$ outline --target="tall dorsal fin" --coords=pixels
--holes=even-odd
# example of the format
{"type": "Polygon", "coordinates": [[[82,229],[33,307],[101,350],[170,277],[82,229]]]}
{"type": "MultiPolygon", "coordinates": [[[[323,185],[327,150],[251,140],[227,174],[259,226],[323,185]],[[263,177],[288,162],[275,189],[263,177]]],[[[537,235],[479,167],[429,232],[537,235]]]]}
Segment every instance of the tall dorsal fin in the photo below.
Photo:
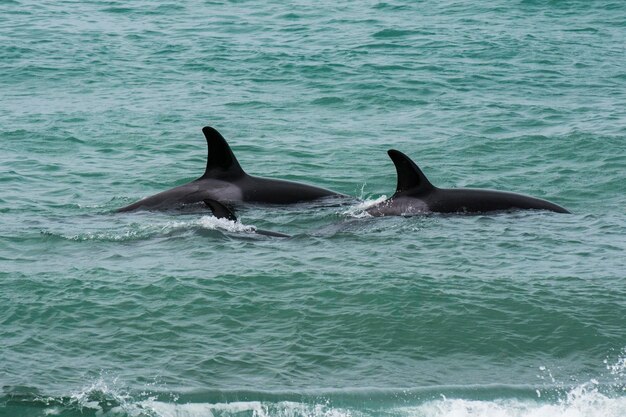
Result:
{"type": "Polygon", "coordinates": [[[397,185],[396,194],[404,191],[423,192],[429,191],[435,188],[426,177],[420,169],[411,159],[401,152],[392,149],[388,151],[388,154],[392,160],[396,168],[397,174],[397,185]]]}
{"type": "Polygon", "coordinates": [[[207,126],[202,129],[206,139],[208,147],[208,153],[206,169],[203,177],[228,176],[239,176],[245,174],[240,165],[223,136],[214,128],[207,126]]]}

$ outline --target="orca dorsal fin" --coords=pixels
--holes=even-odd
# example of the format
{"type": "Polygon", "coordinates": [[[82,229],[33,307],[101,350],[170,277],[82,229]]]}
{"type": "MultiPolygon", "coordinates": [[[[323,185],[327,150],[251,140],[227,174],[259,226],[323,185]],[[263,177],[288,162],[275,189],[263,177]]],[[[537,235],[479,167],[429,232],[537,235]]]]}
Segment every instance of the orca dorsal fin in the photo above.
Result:
{"type": "MultiPolygon", "coordinates": [[[[209,199],[203,199],[205,204],[212,212],[213,216],[219,219],[226,219],[232,221],[237,222],[238,220],[233,211],[225,205],[215,200],[209,199]]],[[[257,234],[272,237],[281,237],[288,238],[292,236],[283,233],[264,230],[260,229],[252,228],[252,232],[257,234]]]]}
{"type": "Polygon", "coordinates": [[[225,139],[217,130],[209,126],[205,126],[202,130],[207,142],[208,149],[208,153],[206,169],[203,178],[208,177],[224,177],[222,176],[235,177],[240,176],[245,174],[225,139]]]}
{"type": "Polygon", "coordinates": [[[410,191],[418,193],[425,192],[432,190],[435,188],[430,182],[417,165],[407,156],[401,152],[392,149],[388,151],[389,158],[391,158],[396,168],[397,174],[397,186],[396,193],[407,191],[410,191]]]}
{"type": "Polygon", "coordinates": [[[237,222],[237,218],[233,212],[233,211],[223,204],[215,200],[209,199],[203,199],[205,205],[211,209],[213,216],[219,219],[225,219],[237,222]]]}

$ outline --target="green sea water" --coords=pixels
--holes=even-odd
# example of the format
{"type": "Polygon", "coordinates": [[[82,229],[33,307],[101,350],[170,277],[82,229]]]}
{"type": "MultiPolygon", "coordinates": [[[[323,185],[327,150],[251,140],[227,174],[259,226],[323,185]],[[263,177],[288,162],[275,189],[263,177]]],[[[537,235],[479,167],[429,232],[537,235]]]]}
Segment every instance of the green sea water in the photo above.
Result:
{"type": "Polygon", "coordinates": [[[0,416],[422,417],[465,416],[530,417],[626,416],[626,5],[620,1],[362,1],[358,2],[146,1],[53,1],[0,0],[0,416]],[[247,173],[325,186],[361,200],[345,206],[240,207],[238,224],[213,218],[207,211],[114,213],[116,208],[196,178],[203,173],[207,148],[200,129],[207,124],[221,130],[247,173]],[[395,170],[385,151],[395,147],[415,160],[436,186],[496,188],[545,198],[572,210],[571,216],[539,211],[486,215],[367,218],[362,209],[395,191],[395,170]],[[293,234],[283,240],[250,234],[249,226],[293,234]]]}

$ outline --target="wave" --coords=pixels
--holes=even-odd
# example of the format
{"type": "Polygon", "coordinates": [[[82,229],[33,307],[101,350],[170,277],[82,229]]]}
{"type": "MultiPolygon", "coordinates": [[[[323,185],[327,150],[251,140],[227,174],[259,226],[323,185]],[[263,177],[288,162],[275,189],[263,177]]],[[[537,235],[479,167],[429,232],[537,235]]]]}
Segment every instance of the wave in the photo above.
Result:
{"type": "MultiPolygon", "coordinates": [[[[99,381],[83,391],[72,394],[69,398],[58,399],[41,397],[36,400],[19,402],[14,399],[0,399],[0,415],[63,416],[167,417],[358,417],[472,417],[477,416],[516,417],[623,417],[626,413],[626,395],[614,396],[600,392],[598,385],[590,382],[570,389],[563,397],[555,400],[504,398],[486,400],[467,398],[448,398],[442,393],[438,399],[430,399],[409,404],[391,404],[387,401],[377,404],[362,396],[349,395],[350,402],[334,396],[308,401],[279,400],[273,401],[246,400],[240,401],[193,402],[173,395],[171,400],[163,400],[156,395],[141,399],[136,399],[126,391],[113,389],[99,381]],[[360,404],[356,401],[359,397],[364,401],[360,404]]],[[[399,395],[390,393],[392,399],[399,395]]]]}
{"type": "Polygon", "coordinates": [[[626,397],[611,398],[585,386],[579,386],[569,392],[566,400],[550,403],[543,403],[539,401],[500,400],[486,401],[459,399],[449,399],[443,398],[437,401],[432,401],[416,407],[408,407],[399,409],[397,415],[411,417],[460,417],[483,416],[506,417],[612,417],[623,416],[626,411],[626,397]]]}
{"type": "Polygon", "coordinates": [[[133,392],[116,378],[111,378],[105,371],[94,381],[64,397],[43,396],[36,388],[22,387],[4,387],[4,396],[0,396],[0,416],[57,416],[166,417],[408,417],[623,417],[626,413],[626,349],[622,349],[616,362],[603,361],[608,374],[603,376],[603,383],[593,378],[581,384],[565,387],[558,383],[546,367],[539,368],[548,378],[550,385],[529,386],[501,385],[465,386],[439,386],[409,389],[347,389],[284,391],[217,391],[176,393],[159,391],[159,383],[155,382],[145,389],[133,392]]]}

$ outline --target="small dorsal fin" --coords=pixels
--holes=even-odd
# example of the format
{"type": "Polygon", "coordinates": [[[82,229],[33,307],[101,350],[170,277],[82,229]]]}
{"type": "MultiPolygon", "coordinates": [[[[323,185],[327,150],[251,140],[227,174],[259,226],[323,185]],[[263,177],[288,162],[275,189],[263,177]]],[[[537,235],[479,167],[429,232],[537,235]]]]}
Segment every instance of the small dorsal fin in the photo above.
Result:
{"type": "Polygon", "coordinates": [[[388,151],[388,154],[392,160],[396,168],[397,174],[397,185],[396,194],[405,191],[424,192],[429,191],[435,188],[426,177],[420,169],[411,159],[401,152],[392,149],[388,151]]]}
{"type": "Polygon", "coordinates": [[[221,219],[225,218],[225,219],[237,222],[237,218],[235,215],[232,210],[231,210],[223,204],[215,200],[209,199],[203,199],[205,205],[210,208],[212,212],[214,217],[221,219]]]}
{"type": "Polygon", "coordinates": [[[208,148],[208,153],[206,169],[203,177],[228,176],[239,176],[245,174],[240,165],[223,136],[214,128],[207,126],[202,129],[206,139],[208,148]]]}
{"type": "MultiPolygon", "coordinates": [[[[203,199],[205,205],[211,209],[213,216],[219,219],[226,219],[232,221],[237,222],[238,220],[233,211],[223,204],[215,200],[209,199],[203,199]]],[[[283,233],[270,231],[259,229],[253,228],[253,233],[266,236],[275,237],[290,237],[292,236],[283,233]]]]}

